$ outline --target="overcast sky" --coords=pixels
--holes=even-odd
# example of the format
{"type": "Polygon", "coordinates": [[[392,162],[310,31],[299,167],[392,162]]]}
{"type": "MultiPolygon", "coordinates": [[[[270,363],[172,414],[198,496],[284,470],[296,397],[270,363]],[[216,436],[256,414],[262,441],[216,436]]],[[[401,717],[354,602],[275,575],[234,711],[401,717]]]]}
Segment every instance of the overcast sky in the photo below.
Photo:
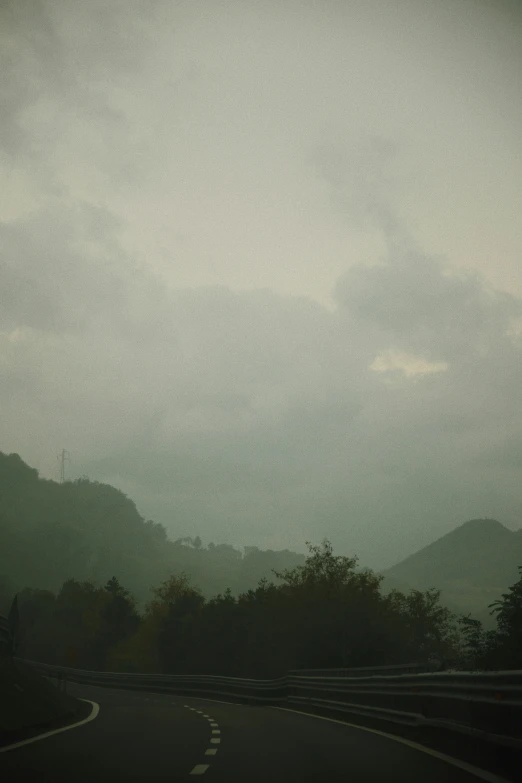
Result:
{"type": "Polygon", "coordinates": [[[305,551],[304,542],[328,536],[336,548],[375,568],[389,565],[471,517],[493,516],[511,528],[522,527],[522,13],[519,3],[500,0],[175,0],[0,0],[0,393],[0,450],[18,453],[46,477],[58,478],[57,454],[63,447],[72,452],[67,474],[113,483],[135,500],[142,515],[164,523],[173,537],[198,534],[207,541],[305,551]]]}

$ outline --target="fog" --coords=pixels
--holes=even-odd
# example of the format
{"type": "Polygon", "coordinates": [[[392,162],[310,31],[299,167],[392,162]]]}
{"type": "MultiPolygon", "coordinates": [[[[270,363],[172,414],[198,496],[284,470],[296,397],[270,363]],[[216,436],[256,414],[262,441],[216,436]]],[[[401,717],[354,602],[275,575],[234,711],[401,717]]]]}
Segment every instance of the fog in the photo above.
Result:
{"type": "Polygon", "coordinates": [[[0,1],[0,153],[2,184],[0,195],[0,451],[18,453],[44,476],[59,478],[56,456],[64,447],[72,453],[66,475],[112,483],[133,498],[142,514],[164,524],[173,537],[198,534],[205,540],[304,551],[304,542],[329,537],[338,551],[358,554],[365,565],[381,568],[396,561],[472,517],[494,517],[513,529],[521,526],[522,389],[522,158],[521,15],[518,3],[496,2],[240,1],[112,2],[0,1]]]}

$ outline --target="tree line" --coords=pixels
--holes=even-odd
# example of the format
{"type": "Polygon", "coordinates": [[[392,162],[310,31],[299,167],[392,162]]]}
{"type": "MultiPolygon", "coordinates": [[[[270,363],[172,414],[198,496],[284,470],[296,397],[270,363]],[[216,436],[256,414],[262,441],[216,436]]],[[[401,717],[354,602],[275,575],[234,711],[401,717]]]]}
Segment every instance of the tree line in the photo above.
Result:
{"type": "Polygon", "coordinates": [[[274,573],[274,579],[261,578],[255,588],[233,595],[230,588],[208,599],[183,571],[169,576],[152,589],[152,598],[140,612],[132,594],[113,576],[103,587],[86,580],[67,579],[56,594],[50,590],[25,588],[19,592],[18,654],[28,659],[92,670],[181,674],[209,674],[257,678],[276,678],[294,669],[375,666],[416,662],[427,663],[439,669],[454,668],[467,670],[522,668],[522,566],[518,581],[490,608],[496,619],[496,629],[486,631],[477,619],[455,614],[441,604],[438,589],[382,592],[382,578],[368,569],[358,570],[357,557],[337,556],[326,538],[319,546],[308,544],[308,554],[303,563],[274,573]]]}

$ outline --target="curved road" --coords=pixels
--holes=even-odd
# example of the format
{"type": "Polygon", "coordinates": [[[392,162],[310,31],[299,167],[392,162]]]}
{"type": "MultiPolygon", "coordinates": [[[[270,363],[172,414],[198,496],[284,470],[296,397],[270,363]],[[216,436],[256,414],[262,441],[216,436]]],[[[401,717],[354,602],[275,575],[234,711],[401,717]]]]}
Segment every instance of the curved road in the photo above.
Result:
{"type": "Polygon", "coordinates": [[[70,694],[99,704],[99,713],[94,719],[82,725],[0,753],[0,776],[5,780],[96,783],[138,781],[174,783],[199,779],[220,783],[326,783],[337,780],[350,783],[475,783],[479,780],[501,781],[493,775],[478,776],[406,744],[375,733],[336,722],[274,708],[228,704],[205,699],[86,686],[70,683],[70,694]]]}

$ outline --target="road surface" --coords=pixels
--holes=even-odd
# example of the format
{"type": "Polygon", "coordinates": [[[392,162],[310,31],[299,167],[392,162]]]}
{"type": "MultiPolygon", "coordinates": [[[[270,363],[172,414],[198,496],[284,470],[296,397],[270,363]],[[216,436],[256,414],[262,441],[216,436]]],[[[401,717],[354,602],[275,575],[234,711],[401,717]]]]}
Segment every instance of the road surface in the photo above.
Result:
{"type": "Polygon", "coordinates": [[[72,695],[98,703],[99,711],[95,718],[82,725],[0,753],[0,778],[6,782],[15,780],[78,783],[97,783],[143,781],[147,783],[189,781],[199,778],[210,783],[324,783],[335,781],[350,783],[474,783],[479,780],[502,781],[490,773],[480,776],[452,765],[440,758],[380,734],[331,721],[275,708],[228,704],[204,699],[81,685],[69,683],[69,691],[72,695]]]}

